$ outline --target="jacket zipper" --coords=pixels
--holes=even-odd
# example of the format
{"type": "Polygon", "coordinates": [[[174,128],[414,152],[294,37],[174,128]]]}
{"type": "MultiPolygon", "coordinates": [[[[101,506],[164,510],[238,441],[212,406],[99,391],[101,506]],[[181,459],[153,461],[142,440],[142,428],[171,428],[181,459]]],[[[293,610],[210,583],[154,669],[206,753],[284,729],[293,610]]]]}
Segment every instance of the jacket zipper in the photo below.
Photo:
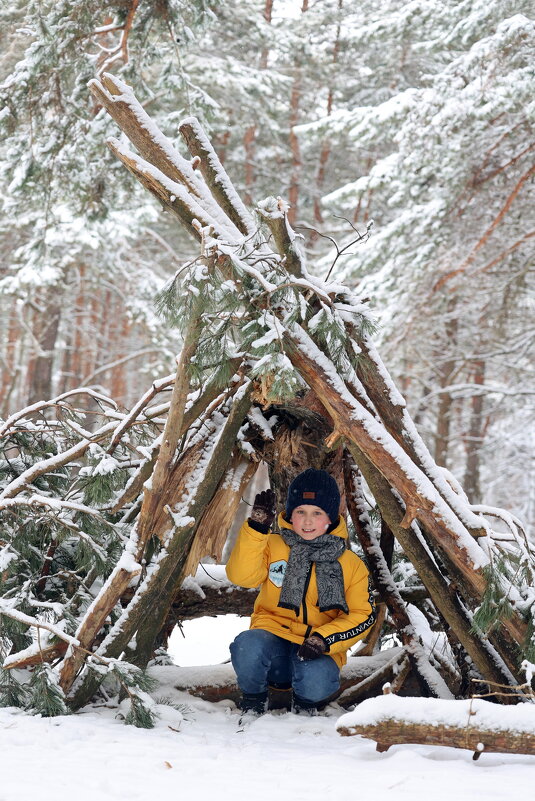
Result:
{"type": "Polygon", "coordinates": [[[311,577],[312,567],[312,563],[310,563],[308,571],[307,576],[304,587],[302,600],[303,612],[303,622],[306,626],[308,623],[308,616],[306,602],[306,595],[310,581],[311,577]]]}

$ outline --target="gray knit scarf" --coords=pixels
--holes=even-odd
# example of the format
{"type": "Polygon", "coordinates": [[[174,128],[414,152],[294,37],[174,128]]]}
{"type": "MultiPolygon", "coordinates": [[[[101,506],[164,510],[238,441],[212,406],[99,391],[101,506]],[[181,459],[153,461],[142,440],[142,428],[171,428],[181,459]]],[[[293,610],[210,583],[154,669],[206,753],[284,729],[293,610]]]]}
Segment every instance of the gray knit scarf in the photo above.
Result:
{"type": "Polygon", "coordinates": [[[307,577],[312,563],[316,563],[316,578],[318,590],[318,604],[321,612],[336,609],[349,613],[345,599],[342,567],[338,559],[345,550],[345,541],[340,537],[330,534],[324,534],[311,541],[306,541],[294,532],[284,528],[280,535],[290,548],[290,553],[281,590],[278,606],[293,610],[298,614],[303,598],[307,577]]]}

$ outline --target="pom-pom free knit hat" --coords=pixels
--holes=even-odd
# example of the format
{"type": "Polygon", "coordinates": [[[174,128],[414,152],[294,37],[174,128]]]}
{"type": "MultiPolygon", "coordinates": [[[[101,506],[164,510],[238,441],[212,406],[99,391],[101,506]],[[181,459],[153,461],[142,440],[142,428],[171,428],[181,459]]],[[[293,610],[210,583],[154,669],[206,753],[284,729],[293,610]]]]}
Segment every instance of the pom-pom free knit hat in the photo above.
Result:
{"type": "Polygon", "coordinates": [[[295,508],[304,504],[317,506],[325,511],[332,523],[336,522],[339,514],[340,494],[336,480],[325,471],[310,468],[298,475],[289,486],[286,505],[286,518],[289,522],[295,508]]]}

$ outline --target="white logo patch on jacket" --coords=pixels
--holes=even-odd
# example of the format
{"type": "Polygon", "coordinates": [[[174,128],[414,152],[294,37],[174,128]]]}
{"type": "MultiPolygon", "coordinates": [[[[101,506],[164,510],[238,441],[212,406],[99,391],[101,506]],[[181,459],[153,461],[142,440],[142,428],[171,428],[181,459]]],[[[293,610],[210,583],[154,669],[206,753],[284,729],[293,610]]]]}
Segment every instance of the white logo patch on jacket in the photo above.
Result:
{"type": "Polygon", "coordinates": [[[283,560],[278,561],[274,562],[269,565],[269,579],[276,587],[280,588],[282,585],[287,565],[287,561],[283,560]]]}

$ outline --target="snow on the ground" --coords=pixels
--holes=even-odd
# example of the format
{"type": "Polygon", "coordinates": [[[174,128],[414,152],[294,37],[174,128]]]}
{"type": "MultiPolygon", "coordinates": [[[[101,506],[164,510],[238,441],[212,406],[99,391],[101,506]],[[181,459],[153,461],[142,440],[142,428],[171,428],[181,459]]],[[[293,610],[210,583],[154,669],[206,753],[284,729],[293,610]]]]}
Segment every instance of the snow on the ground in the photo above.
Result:
{"type": "MultiPolygon", "coordinates": [[[[153,695],[157,700],[165,696],[181,707],[181,711],[161,704],[158,709],[162,716],[152,731],[125,726],[119,717],[121,708],[88,707],[76,715],[46,719],[30,716],[16,709],[0,709],[0,801],[56,800],[69,791],[79,801],[147,801],[169,798],[185,798],[196,801],[311,801],[366,796],[377,801],[429,801],[472,801],[475,797],[491,801],[503,801],[513,793],[524,800],[533,797],[534,756],[483,754],[479,762],[473,762],[471,752],[448,748],[410,745],[396,746],[382,754],[375,751],[375,743],[356,737],[340,737],[335,725],[343,710],[332,704],[323,716],[312,718],[286,713],[270,713],[250,724],[244,732],[238,732],[238,713],[231,701],[210,704],[173,689],[179,668],[155,667],[150,670],[162,683],[153,695]]],[[[236,621],[229,621],[231,630],[220,617],[204,624],[204,636],[211,640],[213,655],[235,635],[236,621]]]]}

